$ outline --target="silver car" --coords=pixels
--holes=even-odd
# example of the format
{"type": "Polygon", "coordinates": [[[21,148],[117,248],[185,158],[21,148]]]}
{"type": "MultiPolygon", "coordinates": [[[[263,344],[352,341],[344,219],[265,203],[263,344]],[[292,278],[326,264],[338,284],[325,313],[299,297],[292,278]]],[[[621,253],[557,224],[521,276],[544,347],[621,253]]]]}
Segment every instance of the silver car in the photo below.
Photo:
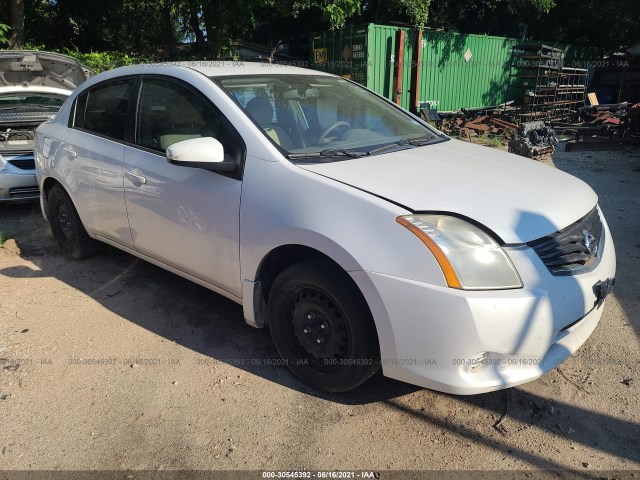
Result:
{"type": "Polygon", "coordinates": [[[36,179],[33,152],[33,142],[35,129],[43,122],[53,118],[71,92],[94,73],[81,65],[74,59],[64,55],[48,52],[14,50],[0,52],[0,202],[10,202],[36,200],[40,197],[36,179]]]}

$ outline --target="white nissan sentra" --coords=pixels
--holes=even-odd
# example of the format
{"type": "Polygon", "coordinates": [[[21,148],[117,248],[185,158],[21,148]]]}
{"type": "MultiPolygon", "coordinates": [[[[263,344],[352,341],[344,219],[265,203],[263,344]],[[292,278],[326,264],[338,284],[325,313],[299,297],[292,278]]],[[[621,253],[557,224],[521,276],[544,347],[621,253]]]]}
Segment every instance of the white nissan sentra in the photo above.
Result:
{"type": "Polygon", "coordinates": [[[536,379],[568,358],[586,341],[601,319],[605,298],[615,283],[615,246],[593,190],[579,179],[531,160],[449,138],[385,99],[346,79],[306,69],[258,64],[201,63],[125,67],[100,74],[76,89],[53,119],[37,129],[36,160],[42,210],[62,251],[75,260],[95,253],[102,241],[193,281],[242,305],[246,322],[255,327],[267,326],[282,360],[296,376],[315,388],[337,392],[355,388],[381,368],[386,376],[444,392],[474,394],[510,387],[536,379]]]}

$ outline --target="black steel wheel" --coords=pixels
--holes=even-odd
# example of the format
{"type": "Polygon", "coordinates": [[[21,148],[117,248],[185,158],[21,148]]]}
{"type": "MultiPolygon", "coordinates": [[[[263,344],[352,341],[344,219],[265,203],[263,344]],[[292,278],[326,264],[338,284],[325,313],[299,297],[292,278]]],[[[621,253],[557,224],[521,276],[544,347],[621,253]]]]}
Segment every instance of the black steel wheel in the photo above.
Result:
{"type": "Polygon", "coordinates": [[[379,346],[374,322],[362,295],[347,274],[335,266],[316,260],[308,260],[288,267],[278,276],[270,289],[268,301],[268,324],[275,346],[291,371],[306,383],[321,390],[336,392],[351,390],[364,382],[378,370],[380,357],[379,346]]]}
{"type": "Polygon", "coordinates": [[[72,201],[62,186],[56,185],[49,191],[47,202],[47,214],[49,222],[53,235],[63,254],[74,259],[84,258],[94,254],[99,250],[99,243],[89,237],[80,219],[72,201]]]}

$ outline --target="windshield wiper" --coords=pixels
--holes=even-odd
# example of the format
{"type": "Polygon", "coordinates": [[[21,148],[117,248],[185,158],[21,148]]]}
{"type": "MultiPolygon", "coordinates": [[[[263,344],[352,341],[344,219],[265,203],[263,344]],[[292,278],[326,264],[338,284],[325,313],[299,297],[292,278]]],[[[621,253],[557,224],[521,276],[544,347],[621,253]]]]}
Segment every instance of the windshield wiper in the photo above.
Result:
{"type": "Polygon", "coordinates": [[[347,157],[354,158],[358,158],[367,155],[367,153],[359,151],[349,150],[327,149],[319,152],[303,153],[293,153],[288,155],[288,159],[300,159],[323,158],[347,157]]]}
{"type": "Polygon", "coordinates": [[[406,145],[415,146],[422,146],[430,144],[439,141],[439,138],[430,137],[423,137],[415,139],[403,139],[377,148],[369,151],[365,154],[370,155],[377,154],[397,147],[408,146],[406,145]]]}
{"type": "Polygon", "coordinates": [[[400,140],[395,142],[376,148],[365,153],[368,155],[372,155],[380,153],[384,151],[392,149],[401,146],[405,146],[409,144],[409,141],[405,140],[400,140]]]}
{"type": "Polygon", "coordinates": [[[439,141],[439,138],[429,137],[422,137],[420,138],[406,140],[406,144],[407,143],[413,146],[421,146],[429,144],[435,142],[439,141]]]}
{"type": "Polygon", "coordinates": [[[366,153],[361,151],[350,150],[344,149],[328,149],[320,152],[320,155],[327,157],[348,156],[346,157],[356,158],[361,157],[366,155],[366,153]]]}
{"type": "Polygon", "coordinates": [[[33,108],[38,109],[59,109],[59,106],[48,105],[34,104],[27,104],[29,105],[24,105],[8,107],[0,107],[0,111],[17,110],[29,110],[33,108]]]}
{"type": "Polygon", "coordinates": [[[56,105],[36,104],[28,104],[30,105],[25,105],[25,107],[32,107],[48,109],[59,109],[61,105],[56,105]]]}
{"type": "Polygon", "coordinates": [[[327,158],[343,157],[358,158],[378,154],[394,148],[406,146],[423,146],[431,143],[440,141],[440,139],[429,136],[410,140],[404,139],[384,145],[366,152],[362,151],[342,149],[327,149],[319,152],[303,153],[293,153],[286,156],[290,159],[294,160],[298,159],[327,158]]]}

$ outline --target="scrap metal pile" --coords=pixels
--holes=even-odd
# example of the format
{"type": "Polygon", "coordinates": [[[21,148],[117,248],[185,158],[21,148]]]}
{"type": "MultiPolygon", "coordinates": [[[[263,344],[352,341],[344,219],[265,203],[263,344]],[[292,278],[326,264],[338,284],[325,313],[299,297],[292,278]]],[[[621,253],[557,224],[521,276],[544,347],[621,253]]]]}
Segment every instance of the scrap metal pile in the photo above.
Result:
{"type": "Polygon", "coordinates": [[[566,151],[593,150],[606,150],[621,149],[625,145],[640,145],[640,103],[633,105],[626,103],[586,106],[576,110],[572,123],[535,121],[526,123],[517,123],[518,109],[509,102],[498,106],[462,110],[454,112],[438,112],[427,110],[422,111],[423,118],[432,122],[441,130],[451,136],[471,141],[472,137],[501,137],[508,141],[509,151],[530,158],[537,158],[552,154],[558,142],[556,132],[575,136],[572,140],[565,143],[566,151]]]}
{"type": "Polygon", "coordinates": [[[554,123],[555,130],[575,135],[575,139],[566,143],[566,151],[593,150],[614,150],[623,148],[623,144],[640,145],[640,103],[633,105],[625,102],[619,104],[586,106],[578,110],[579,122],[570,124],[554,123]]]}
{"type": "Polygon", "coordinates": [[[479,136],[509,136],[515,133],[517,126],[514,121],[516,109],[510,106],[513,102],[506,103],[495,107],[486,107],[471,109],[463,109],[457,112],[443,113],[445,112],[438,113],[439,117],[436,124],[439,129],[451,136],[462,137],[468,139],[479,136]]]}
{"type": "Polygon", "coordinates": [[[543,122],[531,122],[519,124],[515,122],[517,115],[517,109],[511,106],[512,102],[494,107],[486,107],[474,109],[464,109],[460,111],[447,114],[443,113],[439,114],[437,126],[450,136],[455,136],[469,140],[474,137],[490,136],[501,137],[509,140],[509,151],[529,158],[539,158],[553,153],[558,142],[553,129],[550,125],[543,122]]]}

